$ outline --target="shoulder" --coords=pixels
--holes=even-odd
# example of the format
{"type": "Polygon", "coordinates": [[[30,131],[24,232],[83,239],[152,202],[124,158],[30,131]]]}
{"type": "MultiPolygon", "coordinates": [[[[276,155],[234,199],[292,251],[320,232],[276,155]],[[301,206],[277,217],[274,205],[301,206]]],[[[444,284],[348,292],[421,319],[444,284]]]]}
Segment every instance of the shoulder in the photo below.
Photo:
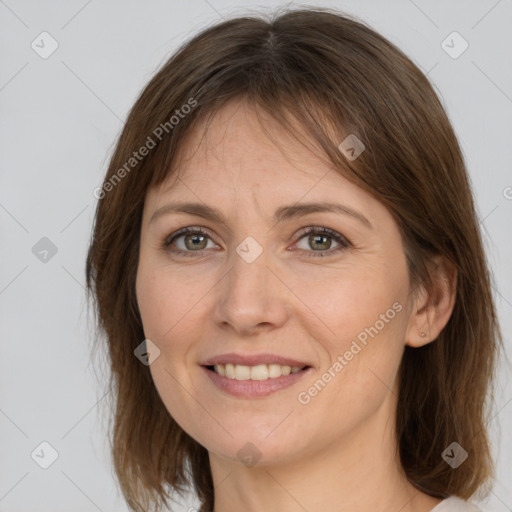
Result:
{"type": "Polygon", "coordinates": [[[470,502],[455,496],[451,496],[442,501],[435,507],[430,512],[482,512],[482,510],[474,504],[470,502]]]}

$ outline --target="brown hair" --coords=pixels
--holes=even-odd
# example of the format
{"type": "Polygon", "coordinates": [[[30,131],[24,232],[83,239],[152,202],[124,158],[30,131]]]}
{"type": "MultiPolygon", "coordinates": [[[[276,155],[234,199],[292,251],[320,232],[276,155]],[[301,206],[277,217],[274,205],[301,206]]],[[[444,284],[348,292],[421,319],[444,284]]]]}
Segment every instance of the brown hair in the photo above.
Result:
{"type": "Polygon", "coordinates": [[[426,77],[398,48],[363,23],[331,10],[314,8],[279,12],[270,17],[239,17],[209,27],[187,42],[167,61],[141,93],[129,115],[110,162],[97,207],[94,229],[87,260],[87,287],[94,298],[100,331],[106,333],[111,382],[116,399],[113,413],[112,460],[124,495],[132,511],[144,511],[151,505],[167,504],[168,490],[180,493],[193,484],[204,510],[213,510],[214,494],[207,450],[184,432],[171,417],[157,393],[149,371],[132,353],[144,338],[135,292],[142,210],[148,187],[159,185],[169,174],[186,137],[202,120],[209,119],[226,103],[240,98],[251,102],[272,116],[306,145],[311,140],[337,171],[371,193],[389,209],[400,227],[412,283],[431,286],[426,264],[433,255],[444,255],[457,269],[456,299],[452,316],[437,340],[420,348],[405,347],[399,375],[400,383],[396,428],[401,463],[409,481],[421,491],[441,499],[453,494],[467,499],[494,474],[486,427],[487,399],[492,399],[497,350],[502,342],[491,292],[491,283],[469,182],[460,147],[443,107],[426,77]],[[455,440],[468,452],[468,459],[454,471],[440,455],[455,440]],[[337,146],[348,134],[355,134],[367,147],[353,162],[337,146]],[[157,145],[135,162],[129,160],[138,149],[152,144],[157,145]]]}

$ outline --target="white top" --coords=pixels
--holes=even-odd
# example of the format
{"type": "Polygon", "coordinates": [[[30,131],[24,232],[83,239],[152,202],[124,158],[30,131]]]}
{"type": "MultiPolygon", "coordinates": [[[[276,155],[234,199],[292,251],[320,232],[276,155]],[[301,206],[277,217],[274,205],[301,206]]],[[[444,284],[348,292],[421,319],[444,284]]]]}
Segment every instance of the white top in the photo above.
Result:
{"type": "Polygon", "coordinates": [[[454,496],[450,496],[442,501],[435,507],[430,512],[482,512],[480,508],[473,504],[458,497],[454,496]]]}

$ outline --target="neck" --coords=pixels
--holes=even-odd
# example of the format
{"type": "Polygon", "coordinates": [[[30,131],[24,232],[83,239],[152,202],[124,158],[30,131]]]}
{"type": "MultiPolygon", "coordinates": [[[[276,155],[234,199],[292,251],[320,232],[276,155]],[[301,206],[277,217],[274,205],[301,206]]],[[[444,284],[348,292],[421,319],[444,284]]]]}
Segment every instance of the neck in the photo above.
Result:
{"type": "Polygon", "coordinates": [[[345,436],[322,444],[322,449],[300,454],[292,460],[263,462],[251,467],[210,454],[210,461],[215,491],[215,501],[214,512],[238,512],[242,510],[249,512],[276,512],[285,510],[289,512],[324,512],[331,509],[340,512],[428,512],[438,504],[441,500],[420,492],[406,478],[400,465],[394,431],[394,409],[392,403],[384,403],[379,411],[345,436]]]}

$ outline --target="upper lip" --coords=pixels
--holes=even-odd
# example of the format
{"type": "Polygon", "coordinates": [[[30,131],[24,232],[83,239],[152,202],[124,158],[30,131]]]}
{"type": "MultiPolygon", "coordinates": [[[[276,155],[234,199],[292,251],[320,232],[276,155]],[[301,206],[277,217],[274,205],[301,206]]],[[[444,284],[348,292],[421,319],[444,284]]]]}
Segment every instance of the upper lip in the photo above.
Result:
{"type": "Polygon", "coordinates": [[[200,364],[203,366],[212,366],[220,364],[233,364],[251,366],[263,364],[277,364],[285,366],[300,367],[309,366],[307,363],[286,357],[273,354],[260,354],[244,355],[233,353],[226,354],[221,354],[213,357],[200,364]]]}

